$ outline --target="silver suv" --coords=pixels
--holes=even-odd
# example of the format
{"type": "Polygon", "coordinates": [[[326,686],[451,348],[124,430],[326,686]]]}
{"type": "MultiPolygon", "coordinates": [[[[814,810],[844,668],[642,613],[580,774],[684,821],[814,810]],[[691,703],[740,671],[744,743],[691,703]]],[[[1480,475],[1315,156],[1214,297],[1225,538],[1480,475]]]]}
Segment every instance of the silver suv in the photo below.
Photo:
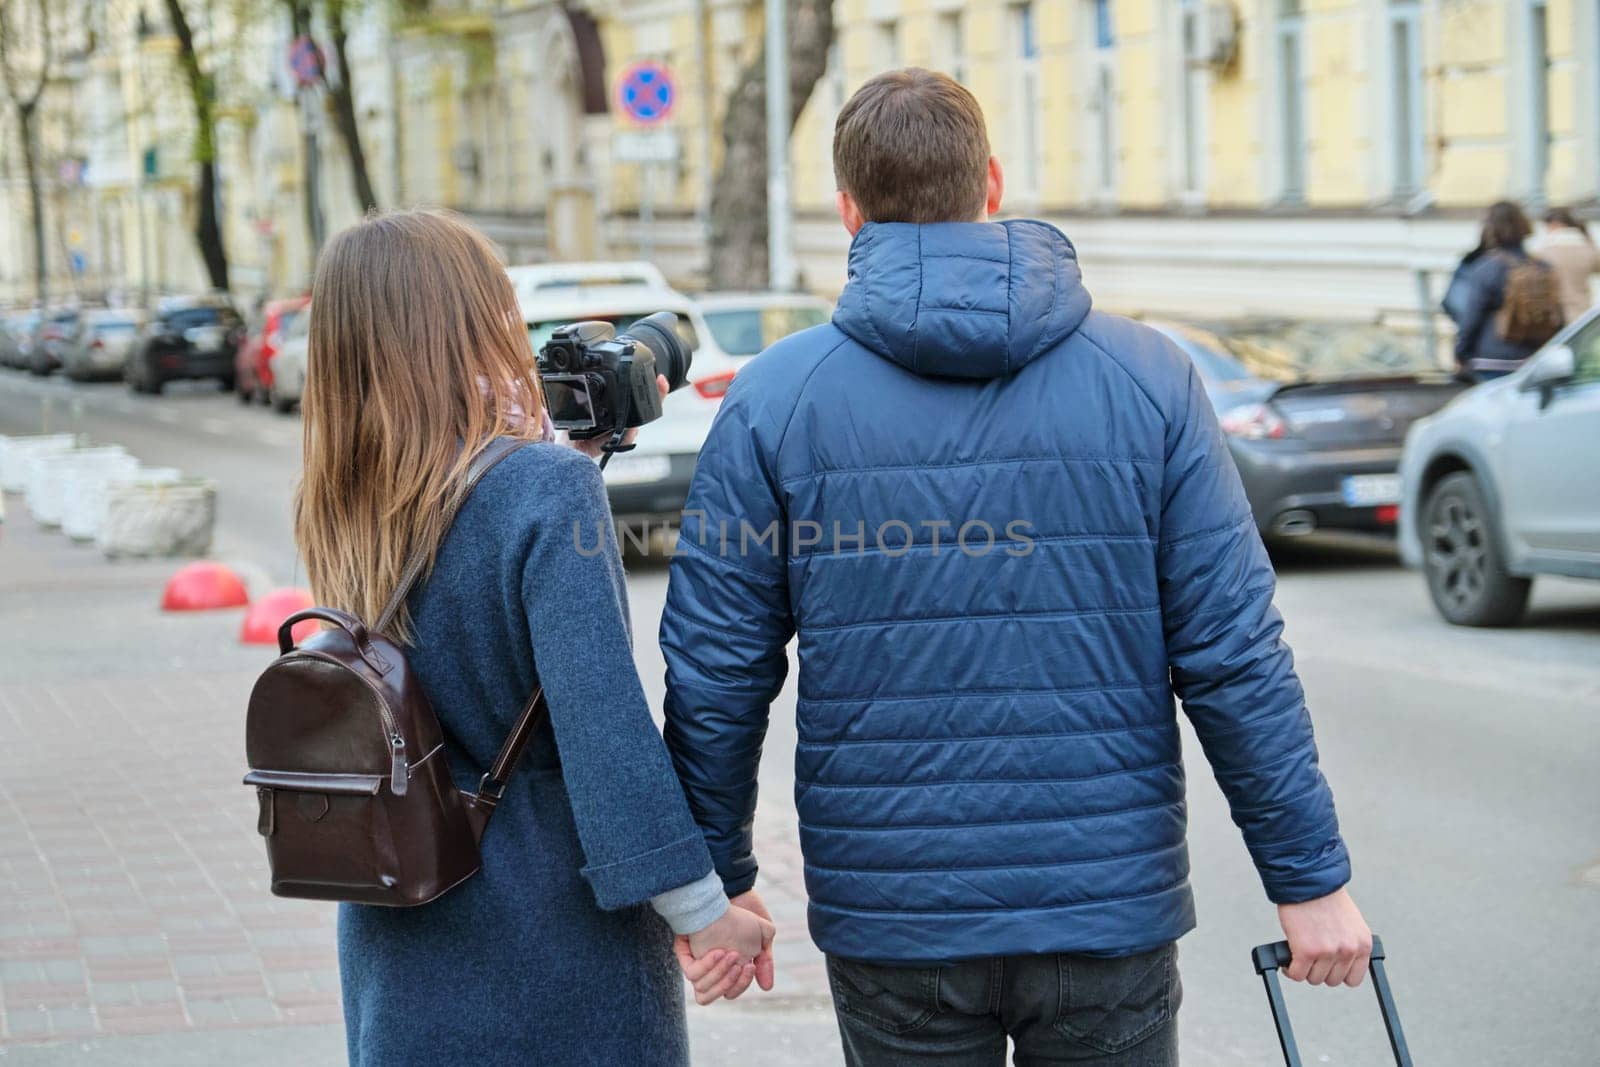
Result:
{"type": "Polygon", "coordinates": [[[1423,568],[1432,598],[1441,615],[1452,624],[1503,627],[1520,622],[1534,575],[1551,574],[1600,579],[1600,312],[1598,308],[1567,327],[1514,373],[1469,390],[1433,416],[1416,422],[1408,433],[1401,462],[1402,491],[1400,545],[1405,563],[1423,568]]]}

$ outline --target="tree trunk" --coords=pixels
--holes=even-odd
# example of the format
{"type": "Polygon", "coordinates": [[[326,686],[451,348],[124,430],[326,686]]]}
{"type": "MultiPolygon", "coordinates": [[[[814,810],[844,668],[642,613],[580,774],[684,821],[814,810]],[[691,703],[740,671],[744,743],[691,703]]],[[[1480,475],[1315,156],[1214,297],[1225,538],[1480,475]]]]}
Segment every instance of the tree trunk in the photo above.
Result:
{"type": "Polygon", "coordinates": [[[215,88],[213,80],[202,70],[191,30],[179,0],[165,0],[165,6],[173,31],[179,42],[179,60],[187,81],[195,112],[196,126],[194,155],[199,167],[196,211],[197,217],[195,235],[212,288],[226,292],[229,288],[227,257],[217,209],[217,187],[215,109],[215,88]]]}
{"type": "Polygon", "coordinates": [[[43,192],[38,163],[35,124],[37,101],[17,107],[17,112],[30,201],[36,298],[42,309],[47,304],[49,294],[43,192]]]}
{"type": "MultiPolygon", "coordinates": [[[[768,285],[767,157],[765,51],[743,71],[729,97],[723,122],[724,154],[712,191],[712,234],[709,279],[711,288],[760,288],[768,285]]],[[[826,68],[827,56],[834,32],[832,0],[787,0],[791,113],[788,120],[791,130],[826,68]]]]}
{"type": "Polygon", "coordinates": [[[333,51],[336,80],[329,83],[324,77],[334,101],[336,123],[347,152],[355,194],[364,213],[376,211],[378,203],[370,177],[353,98],[353,88],[347,56],[347,33],[344,21],[345,0],[327,0],[327,18],[333,51]]]}

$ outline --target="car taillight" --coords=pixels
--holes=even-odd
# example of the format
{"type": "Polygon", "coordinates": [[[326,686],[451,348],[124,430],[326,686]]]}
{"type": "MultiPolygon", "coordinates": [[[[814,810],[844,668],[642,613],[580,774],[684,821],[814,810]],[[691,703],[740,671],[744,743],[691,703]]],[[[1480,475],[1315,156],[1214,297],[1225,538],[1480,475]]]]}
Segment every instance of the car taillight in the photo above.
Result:
{"type": "Polygon", "coordinates": [[[1223,413],[1219,418],[1220,427],[1230,435],[1250,440],[1267,439],[1281,439],[1287,436],[1288,430],[1285,421],[1265,404],[1253,403],[1240,406],[1223,413]]]}
{"type": "Polygon", "coordinates": [[[708,377],[693,383],[695,389],[704,399],[719,399],[725,395],[735,376],[735,371],[729,371],[708,377]]]}
{"type": "Polygon", "coordinates": [[[1399,505],[1395,504],[1378,505],[1375,512],[1375,520],[1382,525],[1393,525],[1398,522],[1399,512],[1399,505]]]}

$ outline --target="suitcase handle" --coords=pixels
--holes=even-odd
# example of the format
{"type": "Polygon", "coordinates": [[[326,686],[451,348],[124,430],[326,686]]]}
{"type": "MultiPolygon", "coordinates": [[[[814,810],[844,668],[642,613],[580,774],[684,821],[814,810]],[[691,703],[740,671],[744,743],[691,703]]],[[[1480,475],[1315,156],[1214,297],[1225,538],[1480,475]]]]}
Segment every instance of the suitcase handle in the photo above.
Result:
{"type": "MultiPolygon", "coordinates": [[[[1252,951],[1252,962],[1258,975],[1262,977],[1287,1067],[1302,1067],[1278,976],[1279,969],[1290,964],[1292,957],[1287,941],[1256,946],[1252,951]]],[[[1373,935],[1369,967],[1391,1049],[1398,1067],[1412,1067],[1412,1061],[1384,966],[1385,954],[1381,939],[1373,935]]]]}

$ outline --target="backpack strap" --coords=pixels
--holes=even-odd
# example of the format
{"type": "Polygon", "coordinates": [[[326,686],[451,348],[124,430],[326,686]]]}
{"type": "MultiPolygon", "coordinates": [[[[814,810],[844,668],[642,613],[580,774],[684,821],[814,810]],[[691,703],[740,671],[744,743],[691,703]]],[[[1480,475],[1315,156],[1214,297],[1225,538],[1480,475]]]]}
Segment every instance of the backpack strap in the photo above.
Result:
{"type": "MultiPolygon", "coordinates": [[[[448,532],[460,507],[476,485],[495,465],[528,442],[524,440],[509,438],[495,438],[476,455],[469,466],[460,489],[450,498],[445,507],[444,532],[448,532]]],[[[386,631],[421,576],[437,546],[418,546],[409,559],[392,593],[372,628],[380,633],[386,631]]]]}
{"type": "MultiPolygon", "coordinates": [[[[484,775],[475,794],[463,794],[467,817],[475,838],[480,839],[503,793],[506,784],[536,730],[549,715],[541,684],[536,684],[534,691],[522,709],[490,768],[484,775]]],[[[476,455],[469,466],[461,487],[446,504],[444,531],[449,530],[462,504],[478,483],[495,465],[528,442],[520,439],[495,438],[476,455]]],[[[388,627],[427,566],[431,553],[422,545],[413,553],[374,628],[381,633],[388,627]]]]}

